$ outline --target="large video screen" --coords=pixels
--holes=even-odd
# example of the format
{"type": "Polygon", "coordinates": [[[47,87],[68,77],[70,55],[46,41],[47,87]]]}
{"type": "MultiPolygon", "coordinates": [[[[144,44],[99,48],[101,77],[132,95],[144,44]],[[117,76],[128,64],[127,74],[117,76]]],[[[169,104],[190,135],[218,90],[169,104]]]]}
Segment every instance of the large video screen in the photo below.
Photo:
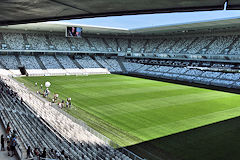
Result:
{"type": "Polygon", "coordinates": [[[82,33],[82,28],[80,27],[67,27],[66,32],[66,36],[69,37],[81,37],[82,33]]]}

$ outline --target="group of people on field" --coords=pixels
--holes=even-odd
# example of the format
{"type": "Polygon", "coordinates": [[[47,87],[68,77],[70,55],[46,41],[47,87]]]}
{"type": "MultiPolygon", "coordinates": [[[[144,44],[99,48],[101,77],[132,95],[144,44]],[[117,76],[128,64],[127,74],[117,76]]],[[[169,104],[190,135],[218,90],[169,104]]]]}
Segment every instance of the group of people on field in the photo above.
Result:
{"type": "MultiPolygon", "coordinates": [[[[71,99],[70,97],[65,100],[60,100],[59,102],[59,96],[56,92],[51,100],[53,104],[54,103],[57,103],[57,106],[62,109],[63,108],[71,108],[72,102],[71,103],[71,99]]],[[[46,90],[42,90],[44,91],[42,92],[38,90],[37,93],[38,94],[43,95],[43,97],[47,98],[49,96],[50,92],[48,88],[44,89],[46,90]]],[[[40,88],[41,89],[43,89],[43,85],[41,83],[40,88]]],[[[39,83],[35,82],[35,86],[36,88],[38,84],[39,83]]]]}
{"type": "Polygon", "coordinates": [[[66,107],[67,108],[71,108],[71,98],[67,98],[67,100],[66,101],[62,100],[61,102],[58,102],[58,107],[62,109],[62,108],[66,107]]]}

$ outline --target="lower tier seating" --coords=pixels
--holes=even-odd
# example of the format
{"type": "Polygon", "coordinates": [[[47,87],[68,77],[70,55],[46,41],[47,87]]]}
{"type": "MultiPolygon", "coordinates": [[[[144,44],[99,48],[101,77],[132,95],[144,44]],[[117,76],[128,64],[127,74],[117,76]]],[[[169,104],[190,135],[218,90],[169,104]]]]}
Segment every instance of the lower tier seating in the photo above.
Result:
{"type": "Polygon", "coordinates": [[[240,88],[239,82],[240,78],[240,73],[227,73],[219,71],[208,71],[194,68],[186,67],[174,67],[170,66],[152,65],[146,65],[137,63],[129,62],[123,62],[124,65],[128,72],[133,72],[139,74],[145,75],[162,78],[169,79],[191,82],[199,83],[209,85],[225,87],[230,88],[240,88]]]}

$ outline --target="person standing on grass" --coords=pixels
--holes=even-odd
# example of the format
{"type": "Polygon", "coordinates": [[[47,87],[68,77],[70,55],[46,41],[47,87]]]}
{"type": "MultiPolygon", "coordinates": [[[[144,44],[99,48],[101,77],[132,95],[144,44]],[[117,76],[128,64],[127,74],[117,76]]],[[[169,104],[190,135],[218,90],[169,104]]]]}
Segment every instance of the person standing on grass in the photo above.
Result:
{"type": "Polygon", "coordinates": [[[70,107],[69,106],[69,102],[67,100],[66,102],[66,108],[70,107]]]}
{"type": "Polygon", "coordinates": [[[61,108],[61,104],[62,103],[58,102],[58,107],[61,108]]]}
{"type": "Polygon", "coordinates": [[[1,151],[4,151],[5,149],[4,145],[5,141],[4,139],[4,135],[1,135],[1,151]]]}
{"type": "Polygon", "coordinates": [[[69,98],[67,99],[69,108],[71,107],[71,98],[69,98]]]}
{"type": "Polygon", "coordinates": [[[63,109],[65,105],[65,101],[63,99],[61,102],[61,103],[63,109]]]}
{"type": "Polygon", "coordinates": [[[35,87],[37,87],[37,82],[35,82],[35,87]]]}
{"type": "Polygon", "coordinates": [[[50,93],[49,89],[47,88],[46,87],[45,93],[45,97],[49,97],[48,96],[50,93]]]}
{"type": "Polygon", "coordinates": [[[57,101],[58,97],[58,94],[54,94],[54,102],[57,101]]]}
{"type": "Polygon", "coordinates": [[[42,83],[40,86],[41,90],[43,87],[42,83]]]}

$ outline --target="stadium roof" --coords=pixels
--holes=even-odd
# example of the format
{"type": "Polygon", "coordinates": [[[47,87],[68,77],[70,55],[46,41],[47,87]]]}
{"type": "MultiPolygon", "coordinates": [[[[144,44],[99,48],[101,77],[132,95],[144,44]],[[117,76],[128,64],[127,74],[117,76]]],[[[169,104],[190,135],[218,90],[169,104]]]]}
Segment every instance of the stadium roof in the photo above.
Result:
{"type": "Polygon", "coordinates": [[[37,31],[56,32],[65,32],[67,26],[71,26],[82,27],[84,33],[98,34],[124,34],[128,33],[128,29],[118,28],[104,27],[88,25],[80,25],[63,22],[40,22],[38,23],[34,23],[24,24],[14,25],[4,26],[0,27],[0,29],[17,30],[33,31],[37,31]]]}
{"type": "Polygon", "coordinates": [[[182,23],[167,25],[161,25],[152,27],[148,27],[132,29],[117,28],[111,27],[107,27],[88,25],[75,24],[64,22],[46,22],[34,23],[15,25],[4,26],[0,27],[0,29],[14,30],[23,30],[36,31],[57,32],[65,32],[67,26],[78,26],[83,28],[83,32],[87,34],[95,34],[100,35],[98,34],[107,35],[135,35],[133,34],[140,35],[160,35],[166,33],[172,32],[172,33],[176,32],[200,30],[205,30],[221,28],[230,28],[237,27],[239,28],[240,21],[240,17],[238,17],[233,18],[229,18],[216,20],[206,21],[197,21],[190,23],[182,23]]]}
{"type": "MultiPolygon", "coordinates": [[[[0,3],[1,8],[0,13],[0,25],[15,24],[45,21],[51,20],[68,19],[76,18],[97,17],[101,16],[124,15],[146,13],[161,13],[165,12],[188,11],[193,11],[212,10],[223,9],[223,6],[226,0],[172,0],[168,1],[164,0],[80,0],[27,0],[1,0],[0,3]]],[[[240,0],[228,0],[229,9],[240,9],[240,0]]]]}

